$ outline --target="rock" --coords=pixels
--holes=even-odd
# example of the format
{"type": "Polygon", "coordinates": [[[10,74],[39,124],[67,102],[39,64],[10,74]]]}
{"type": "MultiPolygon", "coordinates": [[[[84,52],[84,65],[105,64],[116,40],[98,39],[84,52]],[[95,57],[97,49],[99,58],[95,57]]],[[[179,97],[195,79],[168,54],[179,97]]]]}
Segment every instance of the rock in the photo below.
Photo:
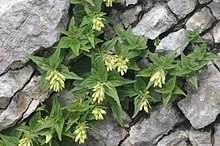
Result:
{"type": "Polygon", "coordinates": [[[32,53],[36,51],[40,48],[46,48],[51,47],[54,43],[58,41],[60,36],[60,30],[65,29],[68,21],[68,11],[69,5],[68,0],[55,0],[51,1],[45,0],[12,0],[8,1],[4,0],[6,2],[1,2],[0,11],[0,52],[1,50],[0,59],[0,74],[6,71],[11,66],[15,63],[20,62],[24,64],[29,60],[27,55],[32,53]]]}
{"type": "Polygon", "coordinates": [[[202,4],[207,3],[213,0],[199,0],[199,3],[202,4]]]}
{"type": "Polygon", "coordinates": [[[112,9],[109,15],[114,21],[112,23],[113,26],[116,27],[121,28],[119,29],[124,29],[121,18],[119,17],[123,14],[121,12],[114,9],[112,9]]]}
{"type": "Polygon", "coordinates": [[[8,105],[11,99],[17,91],[18,91],[23,88],[23,87],[30,79],[33,72],[33,68],[29,66],[18,70],[11,70],[1,76],[0,77],[0,108],[6,108],[8,105]]]}
{"type": "Polygon", "coordinates": [[[137,6],[133,8],[125,11],[120,17],[122,20],[123,25],[127,28],[127,27],[136,21],[137,21],[139,13],[141,12],[142,8],[141,6],[137,6]]]}
{"type": "Polygon", "coordinates": [[[162,33],[166,31],[170,28],[175,24],[177,23],[177,21],[175,17],[169,10],[165,5],[158,5],[154,7],[149,11],[150,12],[145,13],[143,17],[140,21],[132,30],[134,34],[139,35],[143,35],[151,39],[154,39],[162,33]]]}
{"type": "MultiPolygon", "coordinates": [[[[128,133],[125,129],[118,125],[117,121],[116,121],[112,115],[109,114],[105,116],[105,120],[97,122],[95,126],[94,124],[93,126],[88,132],[88,138],[84,145],[81,144],[80,146],[118,146],[120,141],[123,140],[128,133]]],[[[125,120],[131,120],[129,119],[122,119],[125,120]]]]}
{"type": "Polygon", "coordinates": [[[38,77],[33,77],[29,83],[19,92],[13,97],[10,103],[6,109],[0,114],[0,131],[7,128],[15,125],[17,121],[21,119],[23,114],[24,114],[24,117],[26,117],[30,115],[36,108],[39,103],[40,102],[35,103],[38,104],[33,107],[33,104],[30,104],[35,100],[44,100],[45,96],[46,95],[40,95],[39,89],[40,91],[39,84],[40,78],[38,77]]]}
{"type": "Polygon", "coordinates": [[[183,18],[194,10],[196,6],[197,2],[197,0],[171,0],[167,3],[171,10],[171,11],[177,15],[179,19],[183,18]]]}
{"type": "Polygon", "coordinates": [[[125,1],[126,5],[127,6],[132,4],[133,5],[134,5],[138,3],[138,0],[127,0],[125,1]]]}
{"type": "Polygon", "coordinates": [[[189,43],[184,43],[184,40],[186,36],[185,35],[185,29],[181,29],[175,32],[171,33],[161,40],[159,44],[156,48],[156,52],[162,54],[166,54],[168,52],[174,51],[176,52],[176,56],[179,56],[181,54],[188,44],[189,43]]]}
{"type": "Polygon", "coordinates": [[[215,20],[215,19],[208,8],[207,7],[203,7],[205,8],[201,9],[201,11],[197,12],[191,17],[187,20],[186,25],[186,29],[192,30],[196,28],[200,28],[201,30],[201,32],[209,28],[215,20]]]}
{"type": "Polygon", "coordinates": [[[220,20],[220,3],[212,2],[207,6],[211,9],[211,10],[214,17],[218,20],[220,20]]]}
{"type": "Polygon", "coordinates": [[[174,132],[167,136],[163,137],[163,139],[159,141],[157,145],[155,146],[191,146],[187,143],[188,139],[188,131],[186,131],[178,130],[174,132]]]}
{"type": "Polygon", "coordinates": [[[193,146],[212,146],[211,137],[211,132],[205,132],[193,130],[190,130],[189,133],[189,137],[190,141],[193,146]]]}
{"type": "Polygon", "coordinates": [[[214,132],[215,130],[214,135],[214,146],[220,146],[220,123],[219,123],[215,125],[215,129],[214,132]]]}
{"type": "Polygon", "coordinates": [[[202,36],[202,38],[204,38],[208,44],[213,43],[214,42],[213,31],[211,30],[209,31],[202,36]]]}
{"type": "Polygon", "coordinates": [[[159,108],[151,113],[149,118],[141,120],[133,126],[131,128],[129,134],[130,134],[128,138],[123,142],[121,146],[151,146],[155,144],[160,138],[171,130],[172,130],[175,125],[181,121],[181,120],[178,113],[176,111],[170,104],[167,108],[161,107],[163,108],[159,108]]]}
{"type": "MultiPolygon", "coordinates": [[[[74,94],[70,91],[66,89],[63,89],[62,91],[55,94],[55,96],[59,97],[60,101],[65,105],[67,105],[71,103],[75,100],[74,94]]],[[[51,104],[52,106],[52,102],[51,100],[51,104]]]]}
{"type": "MultiPolygon", "coordinates": [[[[220,69],[220,61],[215,60],[214,62],[218,69],[219,71],[220,69]]],[[[220,53],[218,53],[219,58],[220,57],[220,53]]]]}
{"type": "Polygon", "coordinates": [[[219,3],[220,3],[220,0],[213,0],[214,2],[219,3]]]}
{"type": "Polygon", "coordinates": [[[216,43],[220,43],[220,22],[219,22],[214,26],[213,31],[214,42],[216,43]]]}
{"type": "Polygon", "coordinates": [[[207,70],[202,72],[199,76],[199,88],[197,92],[195,93],[189,93],[188,97],[178,102],[179,107],[195,129],[199,129],[204,127],[214,122],[217,116],[220,112],[220,97],[219,99],[220,92],[219,87],[220,89],[220,73],[217,69],[212,63],[211,65],[209,65],[207,70]]]}

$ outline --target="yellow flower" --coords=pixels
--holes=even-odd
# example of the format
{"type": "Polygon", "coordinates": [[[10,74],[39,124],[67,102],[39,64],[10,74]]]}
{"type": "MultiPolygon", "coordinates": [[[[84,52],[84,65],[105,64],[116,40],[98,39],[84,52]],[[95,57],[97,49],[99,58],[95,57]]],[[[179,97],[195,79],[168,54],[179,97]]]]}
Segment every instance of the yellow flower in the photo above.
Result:
{"type": "Polygon", "coordinates": [[[127,64],[129,60],[128,59],[123,57],[124,56],[119,56],[117,62],[116,67],[117,65],[117,71],[123,76],[125,72],[126,74],[128,67],[126,64],[127,64]]]}
{"type": "Polygon", "coordinates": [[[48,77],[45,79],[50,81],[50,89],[52,89],[56,92],[58,92],[62,90],[65,86],[65,76],[58,72],[59,71],[53,70],[55,71],[52,71],[48,77]]]}
{"type": "Polygon", "coordinates": [[[92,113],[95,117],[96,120],[103,120],[104,118],[103,119],[103,114],[106,114],[106,111],[101,108],[97,107],[95,107],[92,112],[92,113]]]}
{"type": "Polygon", "coordinates": [[[105,4],[106,2],[106,7],[112,7],[112,0],[104,0],[105,4]]]}
{"type": "Polygon", "coordinates": [[[102,102],[103,101],[105,97],[104,92],[104,86],[103,88],[104,84],[100,82],[99,82],[93,87],[93,91],[94,93],[92,95],[93,99],[93,103],[95,103],[97,100],[98,104],[102,102]]]}
{"type": "Polygon", "coordinates": [[[158,86],[159,87],[161,88],[163,83],[164,85],[165,83],[165,73],[163,69],[158,69],[157,71],[150,79],[151,82],[154,82],[154,87],[158,86]]]}
{"type": "Polygon", "coordinates": [[[110,71],[116,68],[117,56],[118,55],[107,55],[105,54],[103,58],[104,62],[105,66],[106,64],[107,70],[108,71],[110,71]]]}
{"type": "Polygon", "coordinates": [[[49,143],[50,142],[52,138],[52,134],[47,134],[46,137],[45,143],[49,143]]]}
{"type": "Polygon", "coordinates": [[[30,138],[21,138],[23,139],[19,140],[19,145],[17,146],[32,146],[32,142],[30,138]]]}
{"type": "Polygon", "coordinates": [[[149,91],[144,92],[144,93],[140,91],[140,95],[143,99],[139,110],[140,111],[144,109],[144,110],[147,114],[149,111],[148,106],[150,106],[148,101],[149,95],[149,91]]]}
{"type": "Polygon", "coordinates": [[[86,130],[88,127],[86,123],[84,122],[81,123],[77,125],[79,126],[77,126],[75,131],[74,132],[75,136],[76,134],[75,141],[76,142],[80,143],[78,144],[83,144],[84,143],[86,138],[87,138],[86,131],[86,130]]]}
{"type": "Polygon", "coordinates": [[[128,68],[127,64],[129,60],[128,59],[123,57],[124,56],[112,55],[104,55],[104,64],[106,65],[107,69],[107,71],[110,71],[117,68],[117,72],[119,72],[123,77],[124,73],[126,73],[128,68]]]}
{"type": "Polygon", "coordinates": [[[94,17],[92,21],[93,22],[93,26],[92,29],[100,31],[104,26],[103,21],[102,23],[103,18],[98,17],[94,17]]]}

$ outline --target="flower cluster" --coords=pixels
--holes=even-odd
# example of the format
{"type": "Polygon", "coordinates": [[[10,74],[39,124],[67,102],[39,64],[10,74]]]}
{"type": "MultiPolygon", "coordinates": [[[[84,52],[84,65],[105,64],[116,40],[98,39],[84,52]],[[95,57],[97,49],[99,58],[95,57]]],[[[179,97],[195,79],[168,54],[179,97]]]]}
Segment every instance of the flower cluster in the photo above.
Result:
{"type": "Polygon", "coordinates": [[[19,140],[19,145],[17,146],[32,146],[33,144],[32,145],[32,140],[31,139],[26,137],[27,138],[23,138],[19,140]]]}
{"type": "Polygon", "coordinates": [[[117,70],[123,77],[124,73],[126,73],[128,68],[127,64],[129,60],[127,58],[120,55],[121,56],[115,55],[104,55],[104,62],[107,68],[107,71],[110,71],[117,68],[117,70]]]}
{"type": "Polygon", "coordinates": [[[151,82],[154,82],[154,87],[158,86],[158,87],[162,88],[162,84],[165,84],[165,74],[164,70],[160,68],[160,69],[157,70],[157,71],[150,79],[151,82]]]}
{"type": "Polygon", "coordinates": [[[105,4],[106,2],[106,7],[112,7],[112,0],[104,0],[105,4]]]}
{"type": "Polygon", "coordinates": [[[93,18],[92,23],[93,21],[93,25],[92,29],[100,31],[104,26],[103,21],[102,23],[103,18],[99,17],[97,17],[97,16],[93,18]]]}
{"type": "Polygon", "coordinates": [[[79,142],[79,144],[83,144],[84,143],[86,138],[87,138],[86,131],[86,130],[88,127],[86,123],[84,122],[81,123],[77,125],[79,126],[77,126],[75,131],[74,132],[75,136],[76,134],[75,141],[75,142],[79,142]]]}
{"type": "Polygon", "coordinates": [[[99,107],[95,107],[92,112],[92,113],[95,117],[96,120],[103,120],[104,118],[103,119],[103,114],[106,114],[106,111],[99,107]]]}
{"type": "Polygon", "coordinates": [[[93,91],[94,93],[92,95],[93,99],[93,103],[95,103],[97,101],[98,104],[102,102],[103,101],[105,97],[104,92],[104,86],[103,88],[104,84],[104,83],[99,82],[93,87],[93,91]]]}
{"type": "Polygon", "coordinates": [[[149,95],[149,91],[147,91],[143,93],[142,91],[140,94],[140,95],[143,99],[139,110],[140,111],[144,109],[144,110],[147,114],[149,111],[148,107],[149,105],[148,99],[149,95]]]}
{"type": "Polygon", "coordinates": [[[50,81],[50,89],[52,89],[56,92],[58,92],[62,90],[65,86],[64,81],[65,83],[65,76],[58,72],[58,71],[55,70],[51,72],[50,75],[45,79],[50,81]]]}

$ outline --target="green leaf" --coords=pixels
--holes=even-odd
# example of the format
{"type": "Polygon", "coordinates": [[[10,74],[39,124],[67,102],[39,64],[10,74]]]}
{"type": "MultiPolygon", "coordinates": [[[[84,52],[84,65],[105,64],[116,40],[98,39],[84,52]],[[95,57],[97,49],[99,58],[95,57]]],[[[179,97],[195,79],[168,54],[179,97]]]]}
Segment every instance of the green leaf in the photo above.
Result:
{"type": "Polygon", "coordinates": [[[110,50],[114,48],[114,47],[117,42],[117,38],[113,38],[112,40],[106,41],[102,44],[100,49],[104,51],[106,53],[110,51],[110,50]]]}
{"type": "Polygon", "coordinates": [[[48,62],[45,58],[31,55],[27,56],[35,63],[36,63],[38,67],[44,71],[48,71],[52,69],[51,68],[48,62]]]}
{"type": "Polygon", "coordinates": [[[62,141],[62,132],[64,125],[65,120],[63,117],[61,118],[60,119],[55,122],[57,123],[54,123],[54,127],[58,136],[59,140],[62,141]]]}
{"type": "Polygon", "coordinates": [[[140,78],[136,78],[136,82],[134,84],[134,88],[138,94],[140,91],[145,91],[146,89],[146,83],[145,82],[142,78],[138,77],[140,78]]]}
{"type": "Polygon", "coordinates": [[[65,76],[66,80],[67,79],[82,80],[82,78],[77,75],[73,72],[69,71],[69,70],[66,66],[61,64],[58,68],[58,71],[65,76]]]}
{"type": "Polygon", "coordinates": [[[50,113],[50,117],[59,117],[57,118],[61,117],[61,106],[59,100],[57,96],[54,96],[53,98],[53,102],[52,109],[50,113]]]}
{"type": "Polygon", "coordinates": [[[119,74],[114,72],[111,72],[109,73],[108,82],[110,82],[111,85],[115,87],[121,86],[127,84],[129,84],[135,82],[135,81],[128,79],[125,78],[120,76],[119,74]]]}
{"type": "Polygon", "coordinates": [[[172,96],[172,92],[166,92],[168,93],[164,93],[162,96],[163,102],[163,106],[166,107],[167,107],[168,104],[172,96]]]}
{"type": "Polygon", "coordinates": [[[70,45],[73,55],[77,57],[78,55],[79,57],[80,52],[81,42],[80,41],[75,39],[76,40],[72,40],[71,47],[70,45]]]}
{"type": "Polygon", "coordinates": [[[18,146],[18,143],[19,139],[15,137],[3,135],[4,134],[0,134],[0,137],[4,144],[7,144],[4,146],[18,146]]]}
{"type": "Polygon", "coordinates": [[[159,66],[160,66],[164,63],[163,62],[158,55],[150,52],[148,52],[149,57],[151,61],[152,61],[154,65],[159,66]]]}
{"type": "Polygon", "coordinates": [[[48,58],[48,63],[49,61],[50,66],[52,69],[56,69],[58,67],[62,60],[61,61],[60,55],[61,49],[59,48],[57,48],[53,54],[48,58]]]}
{"type": "Polygon", "coordinates": [[[114,102],[111,103],[111,108],[114,115],[120,125],[122,126],[122,109],[121,105],[114,102]]]}
{"type": "Polygon", "coordinates": [[[86,2],[90,3],[93,7],[94,5],[94,4],[93,0],[86,0],[86,2]]]}
{"type": "Polygon", "coordinates": [[[41,75],[40,82],[40,90],[41,94],[45,93],[50,87],[50,81],[48,80],[46,80],[47,75],[48,74],[44,73],[41,75]]]}
{"type": "Polygon", "coordinates": [[[80,4],[84,1],[82,0],[69,0],[69,3],[74,4],[80,4]]]}
{"type": "Polygon", "coordinates": [[[134,112],[132,118],[133,118],[137,115],[140,110],[141,104],[142,104],[142,100],[140,96],[137,96],[134,100],[134,112]]]}
{"type": "Polygon", "coordinates": [[[182,95],[186,96],[185,92],[179,87],[177,86],[175,86],[173,93],[174,94],[178,95],[182,95]]]}
{"type": "Polygon", "coordinates": [[[94,49],[95,47],[95,42],[94,38],[95,40],[94,34],[90,34],[86,37],[88,37],[88,39],[91,44],[94,49]]]}
{"type": "Polygon", "coordinates": [[[36,126],[40,124],[38,124],[38,120],[42,119],[41,118],[41,112],[36,112],[33,117],[29,120],[29,126],[33,129],[35,129],[36,126]]]}
{"type": "Polygon", "coordinates": [[[108,84],[104,86],[105,92],[108,96],[112,97],[119,106],[120,104],[119,96],[118,96],[116,88],[110,84],[108,84]]]}
{"type": "Polygon", "coordinates": [[[149,67],[143,70],[142,70],[139,72],[138,73],[136,76],[139,77],[150,77],[155,69],[158,67],[154,65],[150,65],[149,67]]]}
{"type": "Polygon", "coordinates": [[[154,90],[160,93],[164,93],[162,94],[168,93],[172,91],[173,91],[174,87],[175,89],[176,81],[176,76],[175,76],[171,78],[166,82],[168,83],[164,83],[166,84],[161,88],[154,90]]]}
{"type": "Polygon", "coordinates": [[[198,88],[198,81],[196,72],[191,72],[193,73],[189,74],[187,78],[186,77],[187,82],[190,82],[197,90],[198,88]]]}
{"type": "Polygon", "coordinates": [[[66,131],[67,131],[71,128],[73,124],[77,123],[78,119],[79,121],[80,115],[76,113],[71,113],[68,119],[67,126],[66,127],[66,131]]]}

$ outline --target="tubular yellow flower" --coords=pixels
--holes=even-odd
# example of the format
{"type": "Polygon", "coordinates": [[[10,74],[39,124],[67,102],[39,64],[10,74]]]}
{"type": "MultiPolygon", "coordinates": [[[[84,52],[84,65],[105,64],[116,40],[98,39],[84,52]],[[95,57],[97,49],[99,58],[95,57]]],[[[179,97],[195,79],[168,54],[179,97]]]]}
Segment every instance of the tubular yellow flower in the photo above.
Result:
{"type": "Polygon", "coordinates": [[[117,65],[116,63],[117,69],[117,71],[123,76],[125,72],[126,74],[128,67],[126,64],[127,64],[129,60],[128,59],[123,57],[124,56],[118,56],[117,65]]]}
{"type": "Polygon", "coordinates": [[[23,138],[19,140],[19,145],[17,146],[31,146],[32,144],[32,142],[30,138],[23,138]]]}
{"type": "Polygon", "coordinates": [[[62,90],[65,86],[65,76],[58,72],[59,71],[53,70],[55,71],[52,71],[48,77],[45,79],[50,81],[50,89],[52,89],[56,92],[58,92],[62,90]]]}
{"type": "Polygon", "coordinates": [[[104,61],[105,66],[106,64],[107,70],[108,71],[110,71],[116,68],[116,65],[115,65],[117,61],[117,55],[104,55],[103,59],[104,61]]]}
{"type": "Polygon", "coordinates": [[[144,99],[142,102],[139,110],[141,111],[143,108],[145,112],[148,113],[149,111],[148,106],[149,104],[147,100],[148,99],[144,99]]]}
{"type": "Polygon", "coordinates": [[[52,134],[47,134],[46,137],[45,143],[49,143],[50,142],[52,138],[52,134]]]}
{"type": "Polygon", "coordinates": [[[158,86],[158,87],[162,88],[162,84],[165,84],[165,73],[163,69],[158,69],[156,73],[150,78],[151,79],[149,80],[154,82],[154,87],[158,86]]]}
{"type": "Polygon", "coordinates": [[[106,7],[112,7],[112,0],[104,0],[104,1],[106,5],[106,7]]]}
{"type": "Polygon", "coordinates": [[[88,127],[86,123],[84,122],[79,124],[78,123],[78,127],[77,125],[75,132],[74,130],[74,133],[76,135],[75,140],[75,142],[79,142],[77,143],[82,144],[84,143],[86,138],[87,138],[86,131],[86,130],[88,127]]]}
{"type": "Polygon", "coordinates": [[[99,107],[95,107],[92,112],[92,113],[95,117],[96,120],[103,120],[104,119],[103,115],[106,114],[106,111],[99,107]]]}
{"type": "Polygon", "coordinates": [[[94,17],[92,21],[93,22],[93,26],[92,29],[100,31],[104,26],[103,21],[102,23],[103,18],[98,17],[94,17]]]}
{"type": "Polygon", "coordinates": [[[104,84],[100,82],[99,82],[93,87],[93,91],[94,93],[92,95],[93,99],[93,103],[95,103],[97,101],[98,104],[102,102],[103,101],[105,97],[104,92],[104,87],[103,86],[104,84]]]}

